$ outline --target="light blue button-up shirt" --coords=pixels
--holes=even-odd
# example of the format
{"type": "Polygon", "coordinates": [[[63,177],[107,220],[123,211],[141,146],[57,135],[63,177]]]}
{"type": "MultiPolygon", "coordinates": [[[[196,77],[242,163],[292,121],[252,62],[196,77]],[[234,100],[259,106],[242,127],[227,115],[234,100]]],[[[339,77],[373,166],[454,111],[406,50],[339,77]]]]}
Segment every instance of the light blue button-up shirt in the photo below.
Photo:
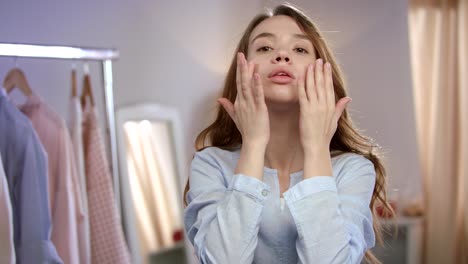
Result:
{"type": "Polygon", "coordinates": [[[17,264],[44,263],[63,263],[50,239],[51,231],[51,219],[49,205],[47,155],[29,120],[9,101],[4,89],[0,87],[0,151],[10,192],[13,215],[14,239],[17,264]]]}
{"type": "Polygon", "coordinates": [[[319,176],[304,180],[302,171],[291,174],[289,189],[283,193],[284,205],[282,206],[277,170],[265,167],[263,182],[255,178],[241,174],[234,174],[240,154],[240,148],[233,152],[214,147],[209,147],[195,154],[191,164],[190,181],[190,190],[187,194],[188,205],[184,212],[184,221],[186,234],[194,247],[195,253],[201,263],[234,264],[245,263],[267,264],[314,263],[360,263],[366,250],[375,246],[375,237],[372,224],[372,215],[369,207],[375,183],[376,173],[372,162],[358,154],[348,153],[332,158],[333,176],[319,176]]]}

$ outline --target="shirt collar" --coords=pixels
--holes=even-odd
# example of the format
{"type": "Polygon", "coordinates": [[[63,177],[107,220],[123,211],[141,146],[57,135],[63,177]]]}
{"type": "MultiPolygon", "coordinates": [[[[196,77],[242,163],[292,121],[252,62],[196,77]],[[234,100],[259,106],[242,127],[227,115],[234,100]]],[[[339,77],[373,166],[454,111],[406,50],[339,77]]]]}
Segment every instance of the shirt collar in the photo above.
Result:
{"type": "Polygon", "coordinates": [[[36,108],[41,106],[43,101],[41,97],[33,92],[32,94],[26,97],[26,102],[25,100],[24,104],[18,105],[16,106],[20,109],[27,109],[36,108]]]}

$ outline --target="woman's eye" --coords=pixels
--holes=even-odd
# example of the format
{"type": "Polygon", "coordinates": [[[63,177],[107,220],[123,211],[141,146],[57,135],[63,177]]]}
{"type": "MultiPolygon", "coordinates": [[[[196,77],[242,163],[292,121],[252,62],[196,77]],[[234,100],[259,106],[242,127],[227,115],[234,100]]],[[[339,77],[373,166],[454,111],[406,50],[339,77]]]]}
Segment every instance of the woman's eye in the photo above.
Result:
{"type": "Polygon", "coordinates": [[[308,51],[302,48],[296,48],[296,50],[300,53],[308,53],[308,51]]]}
{"type": "Polygon", "coordinates": [[[264,46],[262,47],[256,50],[258,51],[256,52],[261,51],[264,52],[262,51],[267,51],[271,49],[271,48],[267,46],[264,46]]]}

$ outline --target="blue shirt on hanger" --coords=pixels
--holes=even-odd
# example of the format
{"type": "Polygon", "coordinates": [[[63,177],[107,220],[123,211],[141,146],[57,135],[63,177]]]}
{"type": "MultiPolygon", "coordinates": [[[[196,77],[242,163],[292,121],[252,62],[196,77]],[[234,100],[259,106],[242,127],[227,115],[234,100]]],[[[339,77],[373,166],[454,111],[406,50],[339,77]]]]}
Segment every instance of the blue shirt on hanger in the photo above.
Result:
{"type": "Polygon", "coordinates": [[[0,151],[10,192],[13,213],[14,239],[17,263],[63,263],[50,239],[51,231],[51,219],[49,205],[48,189],[47,156],[29,120],[9,100],[4,89],[0,87],[0,151]]]}
{"type": "Polygon", "coordinates": [[[185,231],[201,263],[251,263],[262,264],[299,263],[303,264],[314,263],[360,263],[366,251],[375,245],[375,237],[370,203],[375,183],[376,173],[372,162],[360,155],[352,153],[346,153],[332,158],[333,175],[319,176],[303,180],[303,170],[290,174],[290,185],[288,190],[283,193],[284,199],[280,197],[280,190],[277,170],[265,167],[263,181],[241,174],[234,174],[240,154],[240,148],[235,151],[229,151],[214,147],[209,147],[196,153],[191,163],[190,182],[190,189],[187,195],[188,204],[184,212],[185,231]]]}

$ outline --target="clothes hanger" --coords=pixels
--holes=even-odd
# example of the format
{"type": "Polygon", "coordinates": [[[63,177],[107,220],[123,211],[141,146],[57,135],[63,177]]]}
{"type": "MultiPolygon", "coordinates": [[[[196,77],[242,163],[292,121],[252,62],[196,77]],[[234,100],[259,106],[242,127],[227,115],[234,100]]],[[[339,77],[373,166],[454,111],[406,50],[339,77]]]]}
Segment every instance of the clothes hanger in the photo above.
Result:
{"type": "Polygon", "coordinates": [[[91,86],[91,83],[89,73],[89,67],[87,63],[85,63],[84,66],[84,73],[83,86],[82,93],[80,98],[81,104],[83,108],[86,106],[86,99],[89,97],[91,105],[92,106],[94,106],[94,98],[91,86]]]}
{"type": "Polygon", "coordinates": [[[7,92],[8,93],[10,93],[14,88],[18,88],[25,96],[29,96],[32,94],[32,90],[30,87],[26,77],[23,71],[19,68],[18,67],[15,58],[15,68],[11,69],[7,74],[3,81],[3,86],[7,92]]]}

